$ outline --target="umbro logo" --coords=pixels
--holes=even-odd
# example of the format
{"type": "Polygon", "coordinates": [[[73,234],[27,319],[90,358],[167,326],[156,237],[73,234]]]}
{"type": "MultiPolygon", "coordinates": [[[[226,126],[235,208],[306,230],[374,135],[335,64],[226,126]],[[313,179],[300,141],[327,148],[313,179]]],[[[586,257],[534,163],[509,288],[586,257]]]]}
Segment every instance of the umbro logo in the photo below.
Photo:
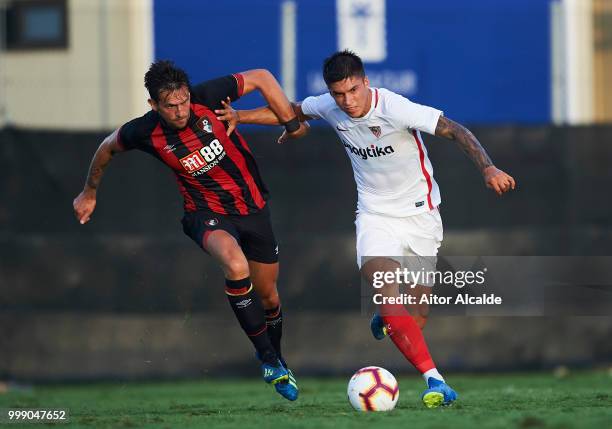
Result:
{"type": "Polygon", "coordinates": [[[267,326],[276,326],[278,324],[282,323],[282,318],[276,318],[278,319],[271,320],[267,320],[266,323],[267,326]]]}
{"type": "Polygon", "coordinates": [[[252,302],[253,301],[249,298],[236,303],[236,306],[241,309],[243,309],[249,306],[252,302]]]}
{"type": "Polygon", "coordinates": [[[338,125],[336,125],[336,128],[338,131],[347,132],[350,130],[342,128],[338,125]]]}
{"type": "Polygon", "coordinates": [[[204,221],[207,226],[214,226],[218,224],[218,219],[214,218],[204,221]]]}

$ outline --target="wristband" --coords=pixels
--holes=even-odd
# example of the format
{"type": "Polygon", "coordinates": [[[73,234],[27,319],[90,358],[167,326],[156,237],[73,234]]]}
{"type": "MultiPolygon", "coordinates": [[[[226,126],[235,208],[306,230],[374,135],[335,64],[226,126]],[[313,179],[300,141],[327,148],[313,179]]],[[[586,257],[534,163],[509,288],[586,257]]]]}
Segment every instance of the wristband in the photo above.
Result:
{"type": "Polygon", "coordinates": [[[284,122],[285,130],[289,133],[291,133],[297,131],[300,127],[300,123],[297,117],[297,116],[292,119],[285,123],[284,122]]]}

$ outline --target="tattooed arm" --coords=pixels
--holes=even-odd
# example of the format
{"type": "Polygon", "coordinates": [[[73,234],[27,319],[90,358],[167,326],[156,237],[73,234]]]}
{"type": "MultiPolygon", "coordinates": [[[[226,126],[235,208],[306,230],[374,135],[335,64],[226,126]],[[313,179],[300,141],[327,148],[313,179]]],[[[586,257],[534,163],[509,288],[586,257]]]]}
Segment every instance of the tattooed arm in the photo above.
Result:
{"type": "Polygon", "coordinates": [[[118,141],[118,129],[105,138],[95,153],[90,165],[85,185],[83,191],[74,199],[73,204],[74,211],[78,221],[83,224],[89,221],[96,205],[96,194],[105,169],[115,153],[125,151],[118,141]]]}
{"type": "Polygon", "coordinates": [[[435,131],[435,135],[456,141],[461,150],[474,162],[476,166],[483,176],[487,187],[494,190],[499,196],[511,189],[515,189],[515,181],[511,176],[496,168],[486,151],[475,136],[465,127],[443,116],[440,116],[435,131]]]}

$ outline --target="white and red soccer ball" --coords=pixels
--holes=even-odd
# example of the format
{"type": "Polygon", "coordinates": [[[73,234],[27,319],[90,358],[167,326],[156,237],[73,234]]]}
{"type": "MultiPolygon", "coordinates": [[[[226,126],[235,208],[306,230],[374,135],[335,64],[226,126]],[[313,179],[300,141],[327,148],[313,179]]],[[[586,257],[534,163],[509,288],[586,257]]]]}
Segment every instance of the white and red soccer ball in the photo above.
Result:
{"type": "Polygon", "coordinates": [[[359,370],[353,375],[348,384],[348,399],[354,409],[358,411],[389,411],[394,409],[399,397],[399,387],[395,378],[390,372],[383,368],[374,366],[369,366],[359,370]]]}

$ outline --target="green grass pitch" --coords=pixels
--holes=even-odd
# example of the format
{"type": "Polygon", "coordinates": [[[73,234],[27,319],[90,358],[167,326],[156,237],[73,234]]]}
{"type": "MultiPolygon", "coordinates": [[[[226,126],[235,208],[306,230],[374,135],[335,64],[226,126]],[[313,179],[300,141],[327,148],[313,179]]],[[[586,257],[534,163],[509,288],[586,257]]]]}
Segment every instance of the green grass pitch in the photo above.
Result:
{"type": "Polygon", "coordinates": [[[573,372],[563,378],[556,378],[550,373],[483,375],[450,375],[449,380],[461,396],[455,406],[431,410],[425,409],[419,399],[425,383],[417,376],[400,378],[400,399],[395,410],[388,413],[359,413],[352,410],[346,398],[346,384],[349,377],[328,379],[300,378],[300,399],[295,403],[289,403],[278,396],[271,387],[258,380],[207,379],[187,382],[133,383],[34,386],[31,390],[10,392],[0,395],[0,409],[15,408],[68,408],[70,413],[69,422],[64,424],[0,424],[4,427],[24,428],[59,427],[82,428],[297,428],[386,428],[420,429],[435,428],[560,428],[612,428],[612,375],[604,372],[573,372]]]}

